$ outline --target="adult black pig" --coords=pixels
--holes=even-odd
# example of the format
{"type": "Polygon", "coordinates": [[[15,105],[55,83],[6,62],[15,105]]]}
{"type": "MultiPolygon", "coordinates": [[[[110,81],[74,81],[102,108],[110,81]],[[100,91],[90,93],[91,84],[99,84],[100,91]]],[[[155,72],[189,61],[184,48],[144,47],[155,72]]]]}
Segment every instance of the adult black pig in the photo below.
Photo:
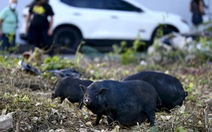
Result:
{"type": "Polygon", "coordinates": [[[80,85],[81,88],[84,93],[84,97],[83,102],[87,108],[93,112],[95,114],[97,114],[97,118],[95,124],[96,125],[98,125],[102,115],[106,115],[109,128],[111,128],[112,124],[113,121],[117,121],[121,124],[127,126],[136,125],[137,122],[140,123],[144,122],[147,118],[150,123],[150,126],[154,126],[156,104],[160,104],[160,100],[158,95],[153,86],[148,83],[144,81],[136,80],[123,82],[108,80],[103,80],[105,81],[101,81],[95,82],[88,86],[88,89],[84,86],[80,85]]]}
{"type": "Polygon", "coordinates": [[[171,109],[178,105],[181,106],[184,100],[188,93],[184,91],[183,87],[179,80],[176,78],[170,75],[159,72],[151,71],[143,71],[138,73],[137,73],[124,78],[122,81],[137,80],[142,80],[147,82],[154,86],[162,102],[162,105],[156,107],[160,110],[163,109],[165,109],[168,113],[170,109],[171,109]]]}
{"type": "Polygon", "coordinates": [[[80,110],[82,106],[83,92],[79,86],[81,84],[87,86],[91,84],[93,82],[89,80],[82,80],[75,78],[69,77],[65,77],[63,78],[59,78],[56,82],[53,88],[54,90],[54,92],[52,94],[52,100],[58,97],[60,97],[61,101],[59,102],[62,103],[66,97],[71,103],[79,102],[79,106],[80,110]]]}

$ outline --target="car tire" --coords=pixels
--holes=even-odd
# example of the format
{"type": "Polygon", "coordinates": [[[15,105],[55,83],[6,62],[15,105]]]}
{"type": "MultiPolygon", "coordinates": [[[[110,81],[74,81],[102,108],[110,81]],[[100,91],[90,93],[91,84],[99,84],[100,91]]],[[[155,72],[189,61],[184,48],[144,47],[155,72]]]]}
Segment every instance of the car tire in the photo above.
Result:
{"type": "Polygon", "coordinates": [[[80,43],[82,39],[82,36],[80,32],[76,29],[68,27],[61,27],[63,28],[59,28],[54,34],[54,39],[53,41],[56,46],[60,46],[61,48],[61,46],[69,49],[74,52],[76,51],[78,46],[80,43]]]}
{"type": "Polygon", "coordinates": [[[161,31],[162,29],[162,34],[160,35],[166,35],[172,32],[180,32],[175,28],[171,27],[167,26],[168,27],[164,26],[160,27],[162,26],[158,27],[154,30],[154,31],[152,35],[151,39],[148,45],[149,47],[152,43],[153,45],[154,39],[155,39],[159,37],[163,37],[161,36],[157,36],[158,31],[161,31]]]}

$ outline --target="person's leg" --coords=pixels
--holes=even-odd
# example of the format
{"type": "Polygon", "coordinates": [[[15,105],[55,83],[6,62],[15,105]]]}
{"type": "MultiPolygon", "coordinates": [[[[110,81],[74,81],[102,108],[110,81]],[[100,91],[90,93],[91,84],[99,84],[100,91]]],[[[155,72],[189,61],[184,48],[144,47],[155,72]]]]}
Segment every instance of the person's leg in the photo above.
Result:
{"type": "Polygon", "coordinates": [[[51,47],[52,43],[52,36],[49,36],[48,34],[48,30],[43,30],[42,33],[42,43],[43,45],[42,46],[44,50],[47,50],[51,47]]]}
{"type": "Polygon", "coordinates": [[[30,27],[29,30],[28,36],[29,40],[29,43],[34,45],[36,47],[41,48],[42,46],[41,45],[42,37],[41,33],[42,34],[41,32],[42,31],[37,28],[30,27]]]}
{"type": "Polygon", "coordinates": [[[9,45],[9,40],[6,34],[3,34],[0,38],[0,47],[1,51],[6,51],[8,49],[9,45]]]}
{"type": "Polygon", "coordinates": [[[194,33],[198,32],[198,30],[197,25],[195,25],[193,24],[191,28],[191,32],[194,33]]]}
{"type": "Polygon", "coordinates": [[[11,46],[14,47],[16,46],[16,35],[13,35],[13,40],[11,46]]]}
{"type": "Polygon", "coordinates": [[[13,34],[9,34],[7,35],[8,41],[8,45],[7,49],[11,54],[15,49],[16,43],[15,39],[15,35],[13,34]]]}

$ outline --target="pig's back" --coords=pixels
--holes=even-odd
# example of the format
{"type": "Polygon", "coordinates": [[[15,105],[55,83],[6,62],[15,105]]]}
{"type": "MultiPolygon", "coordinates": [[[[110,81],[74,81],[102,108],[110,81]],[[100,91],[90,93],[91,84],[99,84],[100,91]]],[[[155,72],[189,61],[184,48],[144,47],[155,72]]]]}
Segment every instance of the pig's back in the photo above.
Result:
{"type": "Polygon", "coordinates": [[[175,106],[173,105],[181,105],[183,101],[185,98],[185,92],[182,85],[178,79],[170,75],[165,74],[160,72],[148,71],[144,71],[127,77],[123,79],[123,81],[132,80],[141,80],[145,81],[149,83],[155,87],[155,89],[163,102],[163,104],[165,107],[172,108],[175,106]],[[180,102],[177,104],[175,104],[175,102],[180,102]]]}

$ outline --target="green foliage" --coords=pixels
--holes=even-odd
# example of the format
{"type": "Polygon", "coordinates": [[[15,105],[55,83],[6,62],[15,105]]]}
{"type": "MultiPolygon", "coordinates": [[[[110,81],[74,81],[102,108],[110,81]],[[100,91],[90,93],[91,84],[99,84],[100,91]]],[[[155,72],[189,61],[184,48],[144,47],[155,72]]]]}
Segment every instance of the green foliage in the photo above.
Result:
{"type": "Polygon", "coordinates": [[[203,79],[199,80],[199,82],[201,85],[205,85],[209,83],[210,81],[206,79],[203,79]]]}
{"type": "Polygon", "coordinates": [[[6,92],[7,93],[4,93],[3,97],[6,98],[10,98],[10,93],[6,92]]]}
{"type": "Polygon", "coordinates": [[[187,54],[187,52],[183,50],[177,50],[175,51],[171,51],[164,54],[163,53],[161,54],[167,58],[167,59],[172,60],[178,62],[176,61],[180,61],[182,63],[186,62],[185,61],[184,57],[185,58],[187,54]]]}
{"type": "Polygon", "coordinates": [[[8,68],[12,68],[14,66],[18,65],[18,60],[19,62],[20,58],[13,58],[6,56],[4,56],[0,55],[0,66],[7,67],[8,68]]]}
{"type": "Polygon", "coordinates": [[[130,47],[128,47],[126,41],[122,41],[120,45],[121,46],[113,45],[113,53],[111,53],[117,55],[118,53],[121,57],[121,64],[124,64],[125,65],[138,62],[138,58],[140,58],[136,55],[138,55],[138,51],[141,46],[145,46],[145,43],[140,41],[140,37],[139,36],[133,41],[133,45],[130,47]]]}
{"type": "Polygon", "coordinates": [[[212,31],[212,27],[211,27],[206,30],[208,31],[212,31]]]}
{"type": "Polygon", "coordinates": [[[20,95],[16,98],[15,102],[20,102],[25,103],[30,102],[30,100],[28,96],[26,95],[20,95]]]}
{"type": "Polygon", "coordinates": [[[93,78],[98,79],[102,79],[101,72],[98,68],[94,68],[92,71],[92,74],[93,78]]]}
{"type": "Polygon", "coordinates": [[[163,36],[164,36],[164,34],[163,30],[164,26],[162,25],[161,25],[157,28],[155,38],[159,38],[163,36]]]}
{"type": "Polygon", "coordinates": [[[159,59],[158,63],[175,63],[175,62],[187,65],[194,66],[198,65],[199,64],[203,64],[207,61],[212,62],[212,40],[211,38],[201,37],[196,41],[194,41],[188,44],[181,49],[174,49],[171,47],[167,48],[167,49],[159,45],[159,43],[155,42],[153,46],[154,46],[155,53],[153,51],[150,57],[160,58],[159,59]]]}
{"type": "Polygon", "coordinates": [[[121,41],[120,46],[119,46],[116,44],[115,44],[112,46],[113,50],[112,54],[111,52],[112,55],[121,54],[123,52],[127,45],[127,42],[125,41],[121,41]]]}
{"type": "Polygon", "coordinates": [[[63,58],[59,58],[58,56],[53,56],[55,57],[49,57],[45,59],[43,64],[42,64],[40,68],[44,71],[48,70],[61,69],[70,68],[75,66],[74,62],[72,60],[68,60],[63,58]]]}
{"type": "MultiPolygon", "coordinates": [[[[79,131],[81,128],[90,130],[102,129],[103,132],[107,127],[106,125],[102,125],[98,128],[94,127],[91,129],[86,125],[94,120],[87,108],[80,111],[73,105],[66,101],[62,104],[58,104],[58,99],[52,102],[50,98],[50,83],[51,87],[55,81],[52,80],[53,77],[49,78],[43,78],[39,76],[29,76],[21,71],[13,69],[19,59],[14,59],[2,56],[0,56],[0,67],[3,65],[13,67],[11,68],[2,68],[4,74],[0,76],[0,105],[0,112],[2,113],[15,112],[14,122],[21,123],[19,125],[21,130],[34,131],[38,131],[34,126],[39,129],[43,129],[49,131],[49,129],[56,130],[59,128],[67,128],[67,131],[79,131]],[[36,91],[28,90],[29,86],[39,83],[48,88],[36,91]],[[26,125],[29,129],[25,129],[26,125]]],[[[51,67],[71,67],[82,66],[86,72],[86,73],[79,72],[87,79],[109,79],[118,80],[123,77],[137,72],[143,70],[148,70],[169,71],[165,73],[177,75],[185,86],[185,90],[189,92],[189,95],[184,102],[182,107],[177,107],[173,109],[171,113],[157,113],[156,120],[156,127],[149,128],[149,123],[143,123],[136,127],[127,129],[118,128],[117,131],[133,131],[137,132],[144,131],[171,131],[178,132],[197,131],[205,131],[204,124],[204,120],[202,112],[207,102],[207,100],[210,96],[210,75],[211,63],[205,63],[205,65],[194,67],[184,67],[184,65],[176,65],[172,63],[165,65],[158,65],[151,64],[138,66],[137,64],[128,66],[124,66],[114,62],[105,61],[101,62],[89,61],[89,64],[82,63],[80,57],[77,61],[73,60],[62,59],[56,56],[45,59],[44,64],[40,68],[45,65],[54,65],[51,67]],[[53,66],[59,63],[65,66],[53,66]]],[[[176,55],[184,56],[180,52],[164,54],[171,58],[177,58],[176,55]]],[[[117,49],[117,53],[122,54],[123,50],[128,54],[134,54],[129,52],[124,47],[122,51],[117,49]]],[[[143,56],[139,55],[139,58],[146,58],[143,56]]],[[[106,118],[102,118],[103,122],[105,122],[106,118]]],[[[38,87],[41,85],[36,85],[34,86],[38,87]]]]}
{"type": "Polygon", "coordinates": [[[83,57],[83,56],[80,52],[80,48],[81,48],[83,44],[86,44],[84,43],[86,42],[82,41],[77,48],[76,53],[75,62],[76,66],[80,66],[79,65],[80,62],[83,57]]]}
{"type": "Polygon", "coordinates": [[[173,131],[176,132],[189,132],[186,130],[181,126],[179,127],[178,127],[173,131]]]}
{"type": "Polygon", "coordinates": [[[196,46],[192,48],[191,54],[193,54],[197,59],[200,63],[204,63],[206,61],[212,61],[212,39],[210,38],[206,38],[202,37],[200,38],[199,38],[198,42],[197,42],[193,45],[196,46]]]}
{"type": "Polygon", "coordinates": [[[106,64],[105,63],[101,63],[96,65],[89,64],[89,65],[86,69],[86,70],[88,73],[90,77],[89,79],[91,80],[95,79],[99,80],[97,79],[101,79],[105,78],[104,72],[99,68],[102,67],[106,64]]]}
{"type": "Polygon", "coordinates": [[[188,84],[190,85],[186,88],[185,88],[188,93],[188,95],[187,99],[192,101],[196,99],[195,98],[193,94],[192,94],[194,90],[194,84],[192,82],[188,84]]]}
{"type": "MultiPolygon", "coordinates": [[[[17,51],[18,47],[18,45],[14,46],[11,46],[11,47],[0,50],[0,54],[7,55],[16,51],[17,51]]],[[[0,47],[2,45],[3,41],[0,41],[0,47]]]]}
{"type": "MultiPolygon", "coordinates": [[[[76,51],[76,54],[75,59],[71,60],[70,59],[66,59],[62,57],[61,58],[57,56],[49,57],[45,58],[44,62],[43,63],[39,68],[43,71],[49,70],[53,70],[58,69],[56,70],[63,69],[77,67],[78,67],[81,60],[83,56],[79,51],[80,48],[84,42],[81,42],[76,51]]],[[[43,74],[44,77],[48,77],[49,75],[49,73],[47,73],[43,74]]]]}
{"type": "Polygon", "coordinates": [[[190,83],[188,89],[187,89],[190,94],[193,90],[194,84],[192,83],[190,83]]]}
{"type": "Polygon", "coordinates": [[[202,38],[200,38],[200,43],[202,48],[206,50],[202,51],[200,55],[202,55],[200,57],[204,60],[208,60],[212,61],[212,39],[202,38]]]}
{"type": "Polygon", "coordinates": [[[146,46],[146,43],[140,40],[142,39],[140,37],[139,34],[133,42],[133,47],[132,47],[134,51],[136,51],[142,46],[146,46]]]}
{"type": "MultiPolygon", "coordinates": [[[[210,26],[211,23],[212,25],[212,21],[210,20],[205,22],[204,22],[200,25],[209,26],[210,26]]],[[[209,29],[212,28],[212,27],[207,28],[209,29]]]]}
{"type": "Polygon", "coordinates": [[[156,126],[152,126],[151,128],[150,126],[150,132],[158,132],[158,128],[156,126]]]}
{"type": "Polygon", "coordinates": [[[137,62],[136,53],[135,51],[134,53],[134,49],[133,51],[130,47],[129,49],[126,49],[124,53],[121,54],[121,63],[125,65],[128,64],[137,62]]]}
{"type": "Polygon", "coordinates": [[[121,55],[121,63],[125,65],[128,64],[132,63],[136,63],[138,59],[137,58],[138,50],[141,46],[145,46],[145,43],[140,41],[140,37],[138,36],[134,41],[132,47],[127,48],[126,46],[124,49],[124,51],[121,55]]]}

